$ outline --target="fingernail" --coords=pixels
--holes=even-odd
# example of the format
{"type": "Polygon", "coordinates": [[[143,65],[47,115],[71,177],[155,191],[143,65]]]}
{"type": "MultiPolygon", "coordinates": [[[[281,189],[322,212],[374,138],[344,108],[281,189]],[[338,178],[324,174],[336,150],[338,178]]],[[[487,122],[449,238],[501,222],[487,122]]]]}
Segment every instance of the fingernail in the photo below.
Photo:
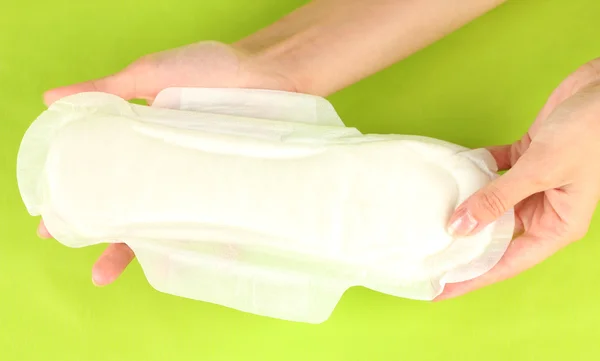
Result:
{"type": "Polygon", "coordinates": [[[39,238],[47,238],[47,236],[48,232],[47,232],[43,223],[40,223],[37,228],[36,233],[39,238]]]}
{"type": "Polygon", "coordinates": [[[92,272],[92,281],[93,285],[97,287],[101,287],[103,286],[102,277],[101,277],[94,272],[92,272]]]}
{"type": "Polygon", "coordinates": [[[455,220],[451,221],[450,225],[448,227],[448,233],[451,235],[456,237],[467,236],[477,227],[478,223],[477,221],[466,208],[457,213],[455,220]]]}

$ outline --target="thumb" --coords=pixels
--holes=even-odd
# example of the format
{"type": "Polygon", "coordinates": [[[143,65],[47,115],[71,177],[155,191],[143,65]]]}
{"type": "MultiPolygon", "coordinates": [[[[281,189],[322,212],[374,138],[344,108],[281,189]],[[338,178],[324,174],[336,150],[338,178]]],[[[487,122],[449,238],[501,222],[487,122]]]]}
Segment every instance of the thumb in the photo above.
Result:
{"type": "Polygon", "coordinates": [[[78,93],[87,92],[102,92],[114,94],[124,99],[129,100],[133,99],[137,96],[136,91],[136,79],[133,72],[129,67],[122,71],[112,75],[102,78],[57,88],[47,91],[44,95],[44,102],[47,106],[64,97],[78,93]]]}
{"type": "Polygon", "coordinates": [[[540,172],[534,172],[536,166],[526,159],[521,158],[511,169],[472,195],[459,206],[451,217],[448,223],[448,231],[452,236],[463,237],[475,234],[497,219],[524,199],[536,193],[546,190],[544,183],[539,177],[540,172]]]}

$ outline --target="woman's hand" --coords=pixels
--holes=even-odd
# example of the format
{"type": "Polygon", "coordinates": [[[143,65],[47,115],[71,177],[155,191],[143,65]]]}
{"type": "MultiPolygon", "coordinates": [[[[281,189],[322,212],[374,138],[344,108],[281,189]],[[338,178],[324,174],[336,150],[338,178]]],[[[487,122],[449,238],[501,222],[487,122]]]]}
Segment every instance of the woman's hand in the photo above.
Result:
{"type": "Polygon", "coordinates": [[[473,280],[449,285],[436,300],[451,298],[514,276],[539,263],[569,244],[585,236],[600,195],[600,59],[596,59],[580,68],[566,79],[553,93],[525,136],[514,144],[489,148],[502,170],[509,169],[505,174],[472,196],[457,208],[449,223],[449,231],[456,236],[465,236],[477,232],[495,220],[512,207],[515,208],[517,237],[513,240],[500,262],[489,272],[473,280]]]}
{"type": "MultiPolygon", "coordinates": [[[[240,87],[294,91],[326,96],[391,65],[439,39],[506,1],[502,0],[410,0],[406,1],[386,0],[367,1],[359,0],[321,0],[308,3],[269,26],[229,46],[215,42],[203,42],[143,57],[119,73],[100,79],[51,90],[45,94],[45,102],[49,104],[62,97],[83,91],[99,91],[112,93],[127,99],[145,99],[150,103],[163,88],[180,86],[203,87],[240,87]]],[[[98,285],[110,284],[119,276],[135,256],[124,244],[112,244],[103,254],[93,268],[93,280],[98,285]]],[[[37,232],[43,237],[50,237],[42,222],[37,232]]]]}
{"type": "MultiPolygon", "coordinates": [[[[202,42],[183,47],[142,57],[120,72],[104,78],[50,90],[43,96],[47,106],[65,96],[81,92],[96,91],[111,93],[128,100],[135,99],[144,99],[151,103],[157,94],[162,90],[169,87],[222,87],[257,88],[291,91],[296,91],[295,85],[288,79],[276,71],[276,67],[255,60],[254,56],[242,49],[215,42],[202,42]]],[[[92,272],[92,279],[95,284],[100,286],[112,283],[125,269],[134,257],[132,250],[124,244],[110,244],[94,265],[92,272]]],[[[47,239],[51,237],[42,220],[38,229],[39,236],[47,239]]]]}

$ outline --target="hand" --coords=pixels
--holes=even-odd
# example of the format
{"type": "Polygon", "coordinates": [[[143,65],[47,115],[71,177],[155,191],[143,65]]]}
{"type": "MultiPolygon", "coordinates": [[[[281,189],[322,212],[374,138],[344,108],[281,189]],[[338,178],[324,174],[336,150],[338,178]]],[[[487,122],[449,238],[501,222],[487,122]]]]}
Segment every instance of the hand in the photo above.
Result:
{"type": "MultiPolygon", "coordinates": [[[[44,94],[44,101],[48,105],[65,96],[81,92],[96,91],[111,93],[128,100],[135,99],[144,99],[150,103],[161,90],[170,87],[222,87],[259,88],[276,90],[297,91],[292,81],[276,71],[276,67],[257,60],[252,54],[239,47],[234,47],[215,42],[201,42],[198,43],[142,57],[120,72],[104,78],[50,90],[44,94]]],[[[92,282],[99,286],[110,284],[119,277],[134,257],[132,250],[124,244],[110,244],[92,268],[92,282]]],[[[42,220],[38,229],[39,236],[43,238],[51,238],[42,220]]]]}
{"type": "Polygon", "coordinates": [[[492,270],[473,280],[448,285],[444,291],[436,300],[452,298],[496,282],[512,277],[541,262],[569,244],[585,236],[600,195],[600,131],[600,58],[583,66],[571,75],[554,91],[525,136],[515,144],[489,148],[501,168],[509,171],[472,196],[457,208],[449,223],[449,232],[461,237],[477,232],[511,208],[515,208],[517,237],[511,243],[502,259],[492,270]]]}
{"type": "MultiPolygon", "coordinates": [[[[51,90],[45,94],[45,103],[49,104],[63,96],[86,91],[99,91],[112,93],[127,99],[140,98],[151,102],[162,89],[175,86],[221,87],[246,87],[293,91],[326,96],[386,67],[428,45],[507,0],[464,0],[456,3],[442,0],[420,1],[405,1],[381,0],[374,4],[360,0],[311,1],[272,24],[230,46],[214,42],[204,42],[144,57],[120,72],[105,78],[51,90]]],[[[116,244],[109,247],[93,268],[93,281],[100,286],[115,281],[135,255],[124,245],[116,244]]],[[[43,237],[51,237],[42,222],[37,232],[43,237]]]]}

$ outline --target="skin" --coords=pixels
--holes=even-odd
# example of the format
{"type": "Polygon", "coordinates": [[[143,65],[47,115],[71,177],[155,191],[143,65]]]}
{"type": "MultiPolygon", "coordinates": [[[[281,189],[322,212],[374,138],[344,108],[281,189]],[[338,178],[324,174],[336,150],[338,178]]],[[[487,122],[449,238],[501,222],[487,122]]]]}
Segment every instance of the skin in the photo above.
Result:
{"type": "Polygon", "coordinates": [[[588,230],[593,214],[600,199],[600,165],[594,161],[600,154],[600,59],[596,59],[583,66],[565,79],[553,93],[525,135],[513,144],[489,148],[501,169],[508,170],[505,174],[472,196],[459,206],[449,222],[449,232],[457,236],[464,236],[477,232],[498,218],[509,209],[514,207],[517,226],[517,235],[501,260],[492,270],[474,280],[448,285],[438,300],[448,299],[512,277],[538,264],[569,244],[584,237],[588,230]]]}
{"type": "MultiPolygon", "coordinates": [[[[179,86],[262,88],[296,91],[294,84],[277,72],[249,60],[249,56],[238,48],[215,42],[202,42],[140,58],[122,71],[104,78],[50,90],[44,94],[44,102],[48,105],[67,95],[90,91],[100,91],[114,94],[128,100],[135,99],[144,99],[150,104],[156,95],[164,88],[179,86]]],[[[110,244],[92,267],[92,282],[98,286],[108,285],[116,280],[123,272],[135,256],[132,250],[125,244],[110,244]]],[[[38,235],[43,238],[51,237],[42,220],[38,228],[38,235]]]]}
{"type": "MultiPolygon", "coordinates": [[[[302,92],[325,96],[378,71],[422,48],[503,2],[498,0],[384,0],[367,2],[358,0],[326,0],[311,2],[272,25],[232,45],[210,42],[203,42],[143,57],[120,72],[104,78],[50,90],[43,96],[47,105],[64,96],[85,91],[101,91],[115,94],[126,99],[146,99],[150,104],[160,90],[174,86],[263,88],[302,92]]],[[[477,232],[514,206],[517,223],[517,234],[501,261],[491,271],[471,281],[448,285],[438,300],[454,297],[511,277],[539,263],[570,243],[585,236],[600,195],[600,166],[587,160],[600,157],[600,120],[600,59],[583,66],[566,79],[552,94],[527,133],[513,144],[488,148],[500,166],[506,173],[463,203],[449,221],[449,232],[459,237],[477,232]]],[[[112,244],[106,249],[93,267],[92,278],[95,285],[107,285],[117,279],[135,256],[125,244],[112,244]]],[[[38,233],[43,238],[52,237],[41,222],[38,233]]]]}

